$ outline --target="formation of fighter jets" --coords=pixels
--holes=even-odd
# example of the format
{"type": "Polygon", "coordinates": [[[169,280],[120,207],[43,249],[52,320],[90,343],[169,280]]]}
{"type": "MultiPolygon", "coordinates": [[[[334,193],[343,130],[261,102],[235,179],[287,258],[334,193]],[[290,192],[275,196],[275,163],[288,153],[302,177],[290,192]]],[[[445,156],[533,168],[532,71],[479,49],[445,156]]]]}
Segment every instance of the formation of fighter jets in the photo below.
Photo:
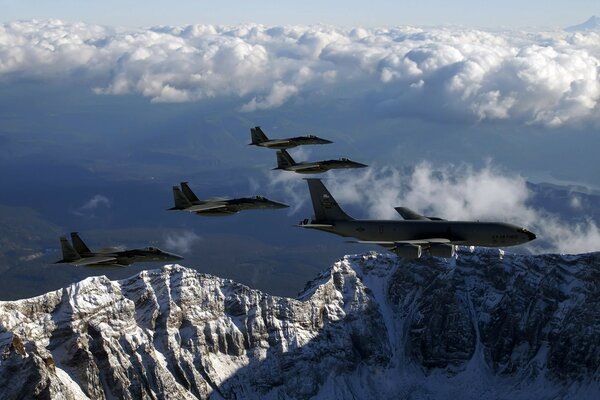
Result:
{"type": "Polygon", "coordinates": [[[251,141],[250,145],[254,145],[272,149],[277,149],[277,167],[272,170],[283,170],[303,174],[309,174],[322,173],[334,169],[359,168],[367,167],[367,165],[350,160],[347,158],[341,158],[336,160],[332,160],[296,162],[286,150],[287,149],[302,145],[329,144],[334,142],[311,135],[280,139],[268,139],[266,135],[259,126],[251,128],[251,141]]]}
{"type": "MultiPolygon", "coordinates": [[[[342,210],[320,179],[308,178],[307,181],[314,211],[313,219],[304,219],[298,226],[304,228],[314,229],[356,239],[352,243],[365,243],[383,246],[401,257],[416,259],[427,253],[433,256],[449,258],[454,256],[457,245],[470,246],[501,247],[519,245],[535,239],[536,235],[522,227],[500,222],[447,221],[441,218],[421,215],[405,207],[395,207],[404,220],[358,220],[351,217],[342,210]]],[[[153,247],[127,250],[107,248],[92,252],[74,231],[71,235],[72,245],[65,236],[60,238],[63,258],[56,263],[67,263],[77,266],[127,266],[135,262],[174,261],[183,259],[182,257],[153,247]]],[[[279,139],[269,139],[259,126],[251,128],[251,145],[277,150],[277,167],[273,170],[283,170],[303,174],[318,174],[332,169],[349,168],[364,168],[368,166],[345,158],[334,160],[296,162],[285,149],[306,145],[329,144],[334,142],[311,135],[279,139]]],[[[168,209],[193,213],[203,216],[227,216],[251,209],[278,209],[290,207],[285,204],[257,195],[251,197],[199,199],[186,182],[181,182],[179,186],[172,186],[174,206],[168,209]]]]}

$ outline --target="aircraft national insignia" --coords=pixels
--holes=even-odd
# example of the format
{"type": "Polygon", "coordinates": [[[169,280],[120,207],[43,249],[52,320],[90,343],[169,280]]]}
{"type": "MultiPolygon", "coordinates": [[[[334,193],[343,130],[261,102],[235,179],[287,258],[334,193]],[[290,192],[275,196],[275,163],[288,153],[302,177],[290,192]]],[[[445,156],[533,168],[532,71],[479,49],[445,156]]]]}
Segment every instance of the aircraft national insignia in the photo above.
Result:
{"type": "Polygon", "coordinates": [[[322,196],[321,203],[324,208],[330,208],[333,206],[333,202],[330,195],[324,194],[322,196]]]}

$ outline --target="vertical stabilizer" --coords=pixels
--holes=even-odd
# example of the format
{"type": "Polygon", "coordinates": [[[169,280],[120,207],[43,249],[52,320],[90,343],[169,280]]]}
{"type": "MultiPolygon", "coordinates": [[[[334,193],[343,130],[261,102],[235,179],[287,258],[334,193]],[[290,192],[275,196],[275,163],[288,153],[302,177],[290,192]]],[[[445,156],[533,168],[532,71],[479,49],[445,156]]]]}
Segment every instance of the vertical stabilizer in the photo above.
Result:
{"type": "Polygon", "coordinates": [[[91,253],[91,251],[88,247],[79,236],[77,232],[72,232],[71,234],[71,238],[73,245],[74,249],[80,254],[84,254],[91,253]]]}
{"type": "Polygon", "coordinates": [[[67,263],[79,260],[81,257],[79,253],[73,248],[69,242],[66,237],[62,236],[60,239],[62,253],[63,259],[59,262],[65,262],[67,263]]]}
{"type": "Polygon", "coordinates": [[[278,150],[277,153],[277,169],[285,169],[293,166],[297,164],[286,150],[278,150]]]}
{"type": "Polygon", "coordinates": [[[193,191],[192,191],[187,182],[181,182],[181,189],[184,195],[191,203],[198,202],[199,202],[199,199],[193,191]]]}
{"type": "Polygon", "coordinates": [[[187,198],[178,186],[173,186],[173,190],[174,202],[175,203],[174,207],[170,208],[170,210],[182,210],[192,206],[192,204],[187,198]]]}
{"type": "Polygon", "coordinates": [[[250,143],[255,145],[268,141],[268,139],[266,135],[262,130],[261,128],[257,126],[258,127],[252,128],[251,129],[251,137],[252,143],[250,143]]]}
{"type": "Polygon", "coordinates": [[[320,179],[309,178],[311,179],[306,179],[308,183],[310,193],[314,211],[314,216],[316,221],[352,220],[353,218],[348,215],[343,211],[334,198],[323,184],[320,179]]]}

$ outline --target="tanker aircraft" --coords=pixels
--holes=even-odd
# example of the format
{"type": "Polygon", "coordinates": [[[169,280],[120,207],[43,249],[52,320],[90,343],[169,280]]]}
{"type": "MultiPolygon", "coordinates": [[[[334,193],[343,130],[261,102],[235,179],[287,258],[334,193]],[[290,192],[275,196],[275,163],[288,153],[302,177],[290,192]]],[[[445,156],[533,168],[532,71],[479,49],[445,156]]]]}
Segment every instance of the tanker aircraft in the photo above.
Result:
{"type": "Polygon", "coordinates": [[[304,219],[298,226],[304,228],[315,229],[357,239],[354,243],[374,244],[384,246],[399,256],[416,259],[426,252],[433,256],[448,258],[454,256],[457,245],[471,246],[500,247],[519,245],[536,239],[536,235],[522,227],[503,222],[449,221],[434,217],[426,217],[406,208],[401,207],[395,208],[405,220],[356,220],[344,212],[321,181],[321,179],[307,179],[314,211],[314,219],[304,219]]]}

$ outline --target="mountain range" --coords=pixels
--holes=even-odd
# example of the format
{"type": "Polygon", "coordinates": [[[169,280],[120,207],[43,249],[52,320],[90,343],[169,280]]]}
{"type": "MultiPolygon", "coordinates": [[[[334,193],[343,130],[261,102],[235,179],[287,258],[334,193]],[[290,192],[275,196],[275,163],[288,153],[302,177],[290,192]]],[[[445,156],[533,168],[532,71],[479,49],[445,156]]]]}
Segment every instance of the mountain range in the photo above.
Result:
{"type": "Polygon", "coordinates": [[[415,262],[375,253],[345,256],[319,275],[294,299],[272,296],[231,281],[175,265],[142,272],[125,280],[111,281],[105,277],[91,277],[63,289],[28,299],[0,303],[0,397],[4,399],[46,398],[53,399],[151,399],[155,398],[178,399],[208,398],[215,399],[352,399],[356,398],[433,399],[437,398],[544,399],[571,398],[598,399],[600,388],[600,254],[526,256],[481,249],[460,249],[457,259],[424,258],[415,262]]]}

